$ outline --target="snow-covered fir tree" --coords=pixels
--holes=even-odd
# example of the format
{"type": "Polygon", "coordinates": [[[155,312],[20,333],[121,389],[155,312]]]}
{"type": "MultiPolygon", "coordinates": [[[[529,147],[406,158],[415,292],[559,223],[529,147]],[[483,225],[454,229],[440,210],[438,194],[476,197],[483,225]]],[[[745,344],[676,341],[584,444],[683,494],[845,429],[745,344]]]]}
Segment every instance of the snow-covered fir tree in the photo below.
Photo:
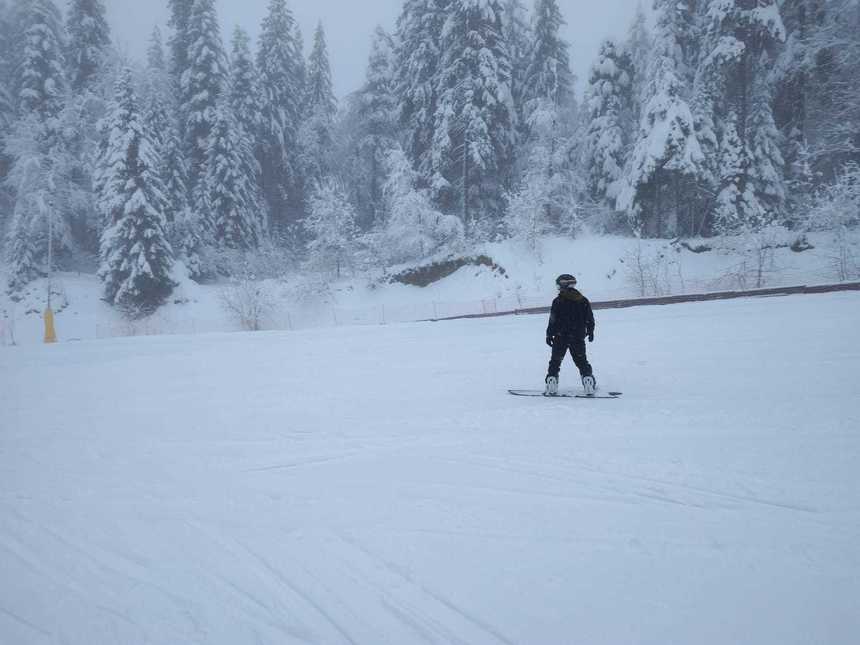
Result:
{"type": "Polygon", "coordinates": [[[439,68],[442,54],[440,48],[443,27],[451,0],[406,0],[397,23],[395,61],[395,94],[398,98],[398,117],[404,133],[404,147],[413,165],[420,172],[420,179],[426,186],[431,184],[433,173],[433,145],[437,107],[439,68]]]}
{"type": "Polygon", "coordinates": [[[355,220],[355,212],[342,187],[333,179],[328,178],[318,184],[310,199],[310,210],[303,223],[309,239],[308,246],[308,265],[312,269],[339,279],[345,269],[351,267],[358,232],[355,220]]]}
{"type": "Polygon", "coordinates": [[[66,51],[66,61],[73,90],[80,91],[90,86],[103,64],[106,51],[110,44],[110,31],[107,23],[105,6],[101,0],[71,0],[66,21],[68,40],[66,51]]]}
{"type": "Polygon", "coordinates": [[[459,212],[468,234],[479,237],[494,236],[501,231],[505,194],[510,185],[516,118],[510,89],[511,61],[502,33],[502,8],[499,0],[453,0],[442,33],[442,52],[432,156],[434,166],[433,187],[435,198],[444,212],[459,212]]]}
{"type": "Polygon", "coordinates": [[[355,143],[354,163],[350,171],[355,186],[353,190],[359,219],[359,225],[367,229],[378,223],[384,209],[383,190],[386,179],[386,162],[389,152],[396,147],[398,134],[396,119],[397,100],[394,93],[393,42],[391,36],[378,26],[374,33],[364,84],[351,98],[350,108],[356,115],[356,130],[353,134],[355,143]]]}
{"type": "MultiPolygon", "coordinates": [[[[572,135],[572,119],[574,106],[573,91],[574,78],[570,67],[568,43],[561,37],[561,29],[565,23],[556,0],[536,0],[532,28],[534,39],[529,53],[527,69],[523,76],[523,91],[525,124],[523,130],[526,136],[520,151],[521,177],[509,208],[507,229],[516,236],[525,229],[520,224],[530,218],[530,208],[524,204],[529,199],[541,199],[533,206],[542,212],[541,217],[547,226],[558,225],[575,207],[570,202],[572,184],[576,183],[569,173],[566,139],[572,135]]],[[[536,227],[525,227],[534,233],[536,227]]]]}
{"type": "Polygon", "coordinates": [[[587,170],[587,188],[590,199],[599,204],[606,203],[613,208],[620,190],[630,133],[625,131],[624,126],[628,121],[632,102],[632,83],[631,63],[626,53],[612,40],[605,40],[601,47],[598,58],[591,70],[586,98],[586,107],[589,113],[589,122],[583,147],[584,165],[587,170]]]}
{"type": "MultiPolygon", "coordinates": [[[[9,159],[5,151],[4,140],[11,126],[15,116],[15,108],[12,91],[14,74],[12,44],[13,40],[11,15],[7,4],[0,0],[0,213],[5,214],[7,194],[2,187],[2,183],[8,172],[9,159]]],[[[0,214],[0,231],[5,230],[4,216],[0,214]]]]}
{"type": "Polygon", "coordinates": [[[52,0],[31,0],[26,11],[23,54],[18,71],[18,106],[20,114],[38,113],[42,119],[56,117],[62,109],[65,97],[64,46],[61,14],[52,0]]]}
{"type": "Polygon", "coordinates": [[[226,87],[228,76],[226,56],[223,48],[214,0],[194,0],[188,19],[187,29],[188,47],[188,69],[182,74],[181,95],[187,148],[190,161],[190,183],[192,188],[202,179],[204,172],[203,166],[209,142],[209,136],[214,126],[217,100],[226,87]]]}
{"type": "MultiPolygon", "coordinates": [[[[630,132],[636,132],[642,116],[641,111],[648,99],[646,87],[649,71],[652,61],[652,37],[648,25],[646,14],[641,1],[637,5],[636,12],[627,34],[624,47],[632,66],[631,81],[631,92],[633,107],[630,114],[631,122],[630,126],[625,126],[630,132]]],[[[684,11],[684,5],[695,0],[679,0],[679,11],[684,11]]],[[[660,0],[654,0],[653,6],[656,10],[660,0]]]]}
{"type": "Polygon", "coordinates": [[[147,54],[147,84],[150,89],[147,107],[144,118],[159,157],[158,172],[165,190],[166,205],[165,214],[174,249],[178,251],[179,247],[173,237],[173,227],[188,206],[188,167],[179,133],[179,112],[175,107],[176,99],[170,95],[171,82],[168,76],[167,62],[164,52],[160,31],[157,26],[151,35],[147,54]]]}
{"type": "MultiPolygon", "coordinates": [[[[774,156],[754,153],[753,149],[773,151],[778,149],[778,131],[768,126],[764,132],[755,132],[754,118],[758,125],[774,122],[772,116],[764,113],[772,110],[772,85],[768,79],[770,55],[784,38],[784,28],[776,0],[759,0],[752,4],[745,0],[721,0],[709,4],[706,16],[706,38],[702,61],[699,68],[697,84],[706,88],[705,95],[710,99],[702,103],[711,113],[709,117],[718,145],[715,168],[717,201],[715,224],[718,230],[725,231],[771,221],[781,216],[781,204],[774,202],[773,195],[785,193],[782,187],[784,176],[782,168],[773,169],[774,156]],[[774,138],[769,142],[762,141],[761,137],[774,138]],[[754,167],[763,162],[768,167],[754,167]]],[[[705,153],[711,152],[706,144],[705,153]]]]}
{"type": "Polygon", "coordinates": [[[705,187],[706,177],[703,169],[704,155],[695,132],[695,123],[689,101],[692,90],[687,45],[690,26],[694,19],[693,8],[688,0],[656,0],[654,6],[657,13],[657,29],[643,96],[645,101],[634,145],[625,174],[625,181],[617,200],[616,208],[627,213],[632,229],[638,233],[658,237],[673,236],[679,233],[691,235],[700,233],[704,222],[701,214],[705,205],[699,195],[699,189],[705,187]]]}
{"type": "Polygon", "coordinates": [[[168,69],[167,61],[164,50],[163,38],[160,27],[156,25],[151,32],[147,48],[147,67],[150,72],[159,73],[165,73],[168,69]]]}
{"type": "Polygon", "coordinates": [[[98,205],[107,223],[101,237],[101,263],[99,275],[104,284],[105,300],[133,316],[149,314],[168,297],[175,285],[170,277],[173,261],[173,254],[166,231],[164,190],[157,171],[158,157],[137,106],[131,72],[126,68],[117,82],[115,99],[110,111],[108,126],[108,140],[99,163],[98,176],[98,205]]]}
{"type": "Polygon", "coordinates": [[[525,122],[525,117],[523,109],[524,101],[524,85],[526,73],[531,59],[533,35],[530,28],[528,14],[522,0],[503,0],[503,35],[507,45],[511,61],[511,95],[514,103],[517,120],[517,124],[521,127],[525,122]]]}
{"type": "Polygon", "coordinates": [[[260,110],[262,121],[260,136],[260,156],[263,193],[267,201],[273,226],[282,230],[297,221],[301,213],[302,201],[297,165],[297,137],[304,91],[301,79],[302,55],[296,38],[297,28],[292,12],[287,8],[285,0],[270,0],[267,16],[263,20],[261,32],[258,42],[257,67],[260,79],[260,110]]]}
{"type": "Polygon", "coordinates": [[[328,53],[323,25],[319,23],[314,34],[314,41],[307,64],[306,93],[303,118],[299,131],[299,163],[302,180],[306,186],[313,186],[331,173],[334,121],[337,105],[333,90],[328,53]]]}
{"type": "Polygon", "coordinates": [[[250,39],[247,33],[238,26],[233,32],[229,90],[229,102],[237,123],[252,142],[259,133],[262,122],[259,106],[259,83],[255,65],[250,48],[250,39]]]}
{"type": "Polygon", "coordinates": [[[189,50],[191,44],[189,34],[189,23],[193,4],[195,0],[167,0],[170,11],[169,25],[172,31],[168,42],[170,51],[169,70],[173,76],[177,87],[181,86],[181,78],[189,66],[189,50]]]}
{"type": "Polygon", "coordinates": [[[253,155],[253,142],[236,120],[226,98],[219,103],[213,130],[210,136],[203,183],[207,200],[205,207],[210,209],[216,244],[231,249],[246,250],[255,248],[259,245],[263,228],[261,199],[258,193],[257,174],[257,162],[253,155]]]}
{"type": "Polygon", "coordinates": [[[569,45],[561,35],[561,29],[566,24],[556,0],[536,0],[533,18],[533,44],[528,55],[528,64],[524,77],[524,94],[528,112],[528,105],[533,102],[547,100],[560,109],[569,103],[572,97],[574,78],[571,71],[569,55],[569,45]]]}
{"type": "Polygon", "coordinates": [[[63,215],[63,181],[58,172],[59,146],[55,123],[47,122],[35,111],[17,120],[5,140],[6,151],[13,161],[6,183],[15,193],[14,207],[6,236],[5,252],[9,276],[8,288],[14,298],[26,284],[43,274],[47,269],[49,231],[53,232],[54,250],[59,254],[71,246],[71,235],[67,220],[63,215]]]}
{"type": "Polygon", "coordinates": [[[336,100],[334,96],[329,58],[324,28],[321,22],[317,25],[314,35],[313,45],[308,59],[306,75],[305,93],[306,97],[305,110],[306,114],[321,114],[330,119],[334,117],[337,107],[336,100]]]}
{"type": "Polygon", "coordinates": [[[18,7],[17,23],[23,30],[22,49],[14,80],[18,93],[18,114],[4,140],[4,150],[11,163],[6,184],[15,197],[13,213],[8,227],[5,248],[10,278],[9,289],[14,294],[46,268],[49,221],[54,232],[55,249],[59,254],[71,247],[71,239],[66,212],[66,178],[60,174],[63,142],[59,118],[65,105],[65,83],[60,12],[51,0],[32,0],[18,7]]]}
{"type": "Polygon", "coordinates": [[[165,54],[162,35],[159,27],[155,26],[152,31],[148,42],[146,60],[146,88],[149,95],[156,94],[165,106],[171,106],[175,118],[178,111],[175,107],[177,98],[172,90],[175,86],[169,73],[168,62],[165,54]]]}
{"type": "MultiPolygon", "coordinates": [[[[860,4],[852,0],[828,0],[825,6],[825,13],[820,25],[812,24],[809,44],[805,49],[804,61],[812,64],[806,79],[806,94],[810,104],[805,108],[807,145],[805,151],[811,159],[813,172],[817,178],[833,181],[843,175],[843,164],[860,161],[860,67],[856,63],[860,54],[860,4]]],[[[795,165],[797,155],[788,150],[787,161],[795,165]]]]}

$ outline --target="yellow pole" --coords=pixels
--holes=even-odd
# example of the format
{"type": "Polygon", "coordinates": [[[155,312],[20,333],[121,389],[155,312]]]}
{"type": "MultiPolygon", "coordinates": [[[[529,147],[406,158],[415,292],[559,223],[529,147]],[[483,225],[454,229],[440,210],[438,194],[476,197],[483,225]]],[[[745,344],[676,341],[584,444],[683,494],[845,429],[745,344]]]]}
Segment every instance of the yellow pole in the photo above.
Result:
{"type": "Polygon", "coordinates": [[[55,343],[57,340],[54,323],[54,313],[49,305],[45,310],[43,318],[44,318],[45,331],[44,336],[44,343],[55,343]]]}
{"type": "Polygon", "coordinates": [[[44,332],[44,343],[48,344],[57,342],[54,321],[54,314],[51,307],[52,275],[52,215],[50,207],[46,212],[48,220],[48,284],[47,305],[43,317],[45,329],[44,332]]]}

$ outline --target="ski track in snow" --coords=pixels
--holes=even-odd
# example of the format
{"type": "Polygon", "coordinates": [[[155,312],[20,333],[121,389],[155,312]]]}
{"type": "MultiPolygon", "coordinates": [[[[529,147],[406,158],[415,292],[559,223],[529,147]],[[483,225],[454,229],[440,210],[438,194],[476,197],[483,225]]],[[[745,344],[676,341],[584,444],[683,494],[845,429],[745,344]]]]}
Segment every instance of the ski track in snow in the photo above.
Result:
{"type": "MultiPolygon", "coordinates": [[[[0,349],[0,644],[20,645],[311,643],[714,643],[853,645],[860,630],[860,310],[860,294],[847,293],[599,312],[597,341],[588,347],[601,387],[625,391],[623,398],[597,406],[576,399],[512,398],[506,388],[540,386],[547,360],[543,316],[296,332],[134,339],[0,349]]],[[[562,384],[576,384],[570,360],[562,368],[562,384]]]]}

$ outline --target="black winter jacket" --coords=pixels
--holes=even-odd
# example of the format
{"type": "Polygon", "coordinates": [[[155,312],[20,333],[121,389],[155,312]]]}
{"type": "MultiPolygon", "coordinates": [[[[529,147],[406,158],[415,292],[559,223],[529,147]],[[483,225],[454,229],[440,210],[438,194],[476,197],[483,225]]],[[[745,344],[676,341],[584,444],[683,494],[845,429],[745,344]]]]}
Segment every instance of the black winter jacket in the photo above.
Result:
{"type": "Polygon", "coordinates": [[[595,325],[592,309],[589,300],[576,289],[563,290],[553,302],[546,334],[548,339],[557,336],[562,336],[566,338],[580,340],[593,333],[595,325]]]}

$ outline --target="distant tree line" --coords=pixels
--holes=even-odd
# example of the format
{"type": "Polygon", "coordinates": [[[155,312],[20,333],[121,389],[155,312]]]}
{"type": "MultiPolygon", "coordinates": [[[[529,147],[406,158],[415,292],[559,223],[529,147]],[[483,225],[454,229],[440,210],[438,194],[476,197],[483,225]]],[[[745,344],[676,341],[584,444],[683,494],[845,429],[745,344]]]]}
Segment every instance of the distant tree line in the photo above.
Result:
{"type": "Polygon", "coordinates": [[[64,16],[53,0],[0,0],[0,224],[12,295],[45,272],[49,230],[58,268],[81,267],[96,257],[106,300],[134,314],[151,312],[171,294],[177,260],[198,280],[231,274],[236,259],[279,251],[281,261],[336,277],[359,266],[388,266],[511,236],[531,244],[548,233],[575,235],[582,229],[658,238],[754,231],[773,224],[807,227],[810,213],[829,213],[837,195],[849,213],[837,221],[856,223],[858,205],[845,199],[860,177],[860,5],[850,0],[654,0],[654,32],[640,9],[623,41],[605,40],[591,70],[582,102],[576,100],[568,44],[561,35],[565,20],[556,0],[536,0],[528,10],[521,0],[406,0],[392,35],[377,27],[363,85],[339,104],[334,95],[324,28],[318,25],[307,58],[300,30],[285,0],[271,0],[254,51],[248,34],[236,27],[226,48],[213,0],[170,0],[169,36],[154,29],[145,62],[125,61],[112,46],[103,0],[71,0],[64,16]]]}

